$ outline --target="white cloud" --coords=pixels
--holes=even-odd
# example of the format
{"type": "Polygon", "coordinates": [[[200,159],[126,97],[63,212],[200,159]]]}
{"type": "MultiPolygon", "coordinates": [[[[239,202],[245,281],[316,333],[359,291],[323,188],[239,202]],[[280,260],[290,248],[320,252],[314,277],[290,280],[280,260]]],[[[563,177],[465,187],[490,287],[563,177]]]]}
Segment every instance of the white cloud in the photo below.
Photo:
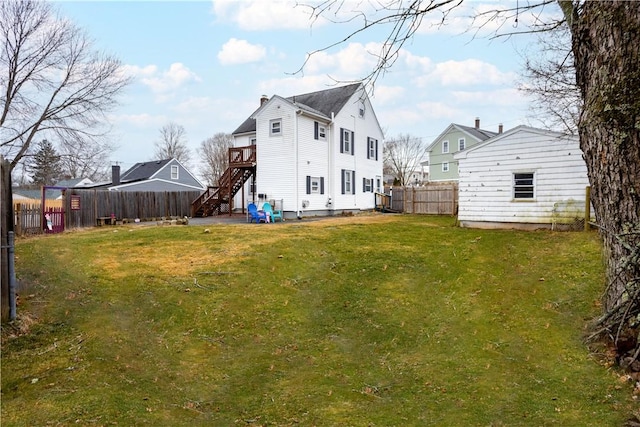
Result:
{"type": "Polygon", "coordinates": [[[415,84],[419,87],[426,87],[427,85],[435,83],[444,86],[466,86],[483,84],[490,85],[512,84],[517,78],[517,74],[510,72],[501,72],[497,67],[492,64],[475,59],[469,59],[462,61],[447,61],[436,64],[432,72],[420,76],[415,79],[415,84]]]}
{"type": "Polygon", "coordinates": [[[294,0],[246,0],[242,1],[232,0],[213,0],[213,11],[219,21],[228,22],[235,22],[242,30],[251,31],[260,31],[276,29],[306,29],[323,25],[326,21],[322,19],[312,22],[310,9],[299,4],[294,0]]]}
{"type": "Polygon", "coordinates": [[[374,92],[371,97],[371,101],[376,109],[378,105],[387,105],[392,103],[397,100],[402,100],[406,92],[405,87],[399,86],[375,85],[374,92]]]}
{"type": "Polygon", "coordinates": [[[312,55],[306,63],[303,71],[306,73],[317,74],[322,73],[331,75],[332,78],[343,81],[359,79],[368,74],[374,69],[377,63],[377,56],[380,51],[381,44],[372,42],[365,45],[358,43],[350,43],[335,53],[331,53],[324,51],[317,52],[312,55]]]}
{"type": "Polygon", "coordinates": [[[217,57],[222,65],[228,65],[243,64],[260,61],[266,57],[267,50],[262,45],[254,45],[244,40],[240,40],[233,38],[226,42],[218,53],[217,57]]]}
{"type": "Polygon", "coordinates": [[[167,71],[159,73],[156,66],[148,66],[141,69],[141,82],[151,88],[151,90],[157,94],[165,94],[182,86],[193,81],[198,82],[202,80],[194,73],[181,63],[173,63],[167,71]]]}

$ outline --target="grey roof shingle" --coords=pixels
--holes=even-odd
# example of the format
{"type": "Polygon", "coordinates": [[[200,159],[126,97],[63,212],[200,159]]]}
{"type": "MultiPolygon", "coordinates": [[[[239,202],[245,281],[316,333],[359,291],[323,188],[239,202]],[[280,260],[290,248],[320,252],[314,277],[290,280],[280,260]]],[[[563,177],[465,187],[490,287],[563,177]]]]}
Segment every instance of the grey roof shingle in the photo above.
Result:
{"type": "Polygon", "coordinates": [[[492,137],[498,134],[497,132],[490,131],[472,127],[465,126],[457,124],[455,125],[460,128],[482,141],[483,141],[492,137]]]}
{"type": "Polygon", "coordinates": [[[122,182],[126,182],[137,181],[147,179],[151,177],[161,169],[168,163],[174,159],[166,159],[162,160],[159,160],[147,162],[137,163],[121,175],[120,180],[122,182]]]}
{"type": "MultiPolygon", "coordinates": [[[[344,106],[361,85],[360,83],[355,83],[349,85],[288,97],[286,99],[304,110],[330,118],[332,113],[337,114],[344,106]]],[[[253,114],[248,118],[231,134],[240,134],[256,131],[256,120],[252,118],[253,114]]]]}

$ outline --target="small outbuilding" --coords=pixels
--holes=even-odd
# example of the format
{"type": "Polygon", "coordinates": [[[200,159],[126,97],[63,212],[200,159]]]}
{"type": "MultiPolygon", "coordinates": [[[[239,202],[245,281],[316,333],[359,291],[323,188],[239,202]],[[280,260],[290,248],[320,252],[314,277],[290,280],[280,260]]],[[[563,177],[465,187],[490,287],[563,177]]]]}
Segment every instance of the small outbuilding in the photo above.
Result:
{"type": "Polygon", "coordinates": [[[586,165],[579,144],[578,137],[526,126],[519,126],[454,155],[459,167],[459,204],[458,219],[461,226],[480,228],[555,228],[562,229],[583,227],[584,223],[587,188],[589,184],[586,165]]]}

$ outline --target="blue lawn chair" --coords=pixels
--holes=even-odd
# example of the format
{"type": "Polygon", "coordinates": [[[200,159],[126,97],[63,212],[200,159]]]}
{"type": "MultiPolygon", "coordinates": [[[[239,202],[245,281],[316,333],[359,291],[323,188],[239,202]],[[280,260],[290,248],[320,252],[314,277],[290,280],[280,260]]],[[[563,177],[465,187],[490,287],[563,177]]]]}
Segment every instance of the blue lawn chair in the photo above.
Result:
{"type": "Polygon", "coordinates": [[[248,206],[248,211],[250,218],[250,223],[254,221],[254,219],[256,223],[264,222],[267,223],[267,217],[265,212],[259,212],[256,205],[254,203],[250,203],[248,206]]]}

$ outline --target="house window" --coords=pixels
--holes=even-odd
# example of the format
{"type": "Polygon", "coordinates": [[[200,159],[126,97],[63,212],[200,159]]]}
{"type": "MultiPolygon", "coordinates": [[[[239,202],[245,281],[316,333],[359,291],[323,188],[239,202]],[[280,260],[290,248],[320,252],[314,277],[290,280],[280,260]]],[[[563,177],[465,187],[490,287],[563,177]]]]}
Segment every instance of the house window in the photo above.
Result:
{"type": "Polygon", "coordinates": [[[360,118],[364,118],[365,112],[365,106],[364,102],[360,102],[358,106],[358,113],[360,118]]]}
{"type": "Polygon", "coordinates": [[[369,159],[373,159],[378,160],[378,143],[377,139],[371,138],[369,136],[368,141],[368,149],[367,158],[369,159]]]}
{"type": "Polygon", "coordinates": [[[179,167],[176,165],[172,165],[171,168],[171,178],[172,180],[176,180],[179,179],[179,167]]]}
{"type": "Polygon", "coordinates": [[[326,140],[326,127],[318,122],[316,122],[318,121],[314,122],[314,139],[319,140],[326,140]]]}
{"type": "Polygon", "coordinates": [[[257,138],[253,137],[251,138],[250,139],[250,145],[255,145],[257,141],[257,138]]]}
{"type": "Polygon", "coordinates": [[[514,199],[534,199],[535,193],[534,177],[534,173],[513,173],[513,195],[514,199]]]}
{"type": "Polygon", "coordinates": [[[443,162],[442,165],[442,172],[449,172],[449,162],[443,162]]]}
{"type": "Polygon", "coordinates": [[[373,187],[373,179],[363,178],[363,192],[372,192],[373,190],[372,185],[373,187]]]}
{"type": "Polygon", "coordinates": [[[354,155],[354,132],[347,129],[341,128],[341,139],[340,152],[349,154],[354,155]]]}
{"type": "Polygon", "coordinates": [[[458,142],[459,144],[459,150],[461,151],[465,149],[465,138],[460,138],[458,142]]]}
{"type": "Polygon", "coordinates": [[[449,153],[449,142],[450,141],[446,140],[442,142],[442,153],[449,153]]]}
{"type": "Polygon", "coordinates": [[[379,194],[380,193],[382,192],[381,187],[381,178],[380,176],[376,176],[376,190],[379,194]]]}
{"type": "Polygon", "coordinates": [[[355,175],[355,171],[349,170],[342,170],[342,194],[355,194],[354,187],[355,175]]]}
{"type": "Polygon", "coordinates": [[[282,125],[281,119],[270,120],[270,135],[273,136],[281,135],[281,123],[282,125]]]}
{"type": "Polygon", "coordinates": [[[306,176],[306,194],[324,194],[324,177],[318,177],[306,176]]]}

